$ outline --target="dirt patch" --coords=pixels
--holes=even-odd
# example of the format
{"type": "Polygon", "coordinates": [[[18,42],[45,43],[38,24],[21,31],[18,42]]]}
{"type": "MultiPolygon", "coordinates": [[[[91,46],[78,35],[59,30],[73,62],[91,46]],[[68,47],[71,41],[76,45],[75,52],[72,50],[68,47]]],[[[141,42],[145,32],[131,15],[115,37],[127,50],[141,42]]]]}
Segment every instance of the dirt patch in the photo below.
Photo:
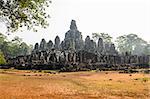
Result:
{"type": "Polygon", "coordinates": [[[106,98],[113,99],[148,99],[150,96],[149,90],[150,86],[150,81],[143,77],[149,77],[149,75],[140,73],[138,74],[132,74],[132,76],[128,76],[131,74],[120,74],[117,72],[108,72],[108,74],[105,73],[107,72],[79,72],[67,73],[51,74],[45,75],[45,73],[37,73],[19,71],[15,71],[15,73],[11,73],[13,72],[12,70],[9,74],[9,72],[1,74],[0,72],[0,89],[3,91],[0,91],[0,97],[3,99],[11,99],[13,98],[18,99],[22,99],[26,98],[27,99],[47,99],[51,98],[54,99],[64,99],[68,98],[79,99],[102,99],[106,98]],[[31,75],[29,76],[22,76],[24,75],[31,75]],[[36,77],[35,75],[36,73],[38,75],[36,77]],[[146,82],[142,82],[146,80],[146,82]]]}

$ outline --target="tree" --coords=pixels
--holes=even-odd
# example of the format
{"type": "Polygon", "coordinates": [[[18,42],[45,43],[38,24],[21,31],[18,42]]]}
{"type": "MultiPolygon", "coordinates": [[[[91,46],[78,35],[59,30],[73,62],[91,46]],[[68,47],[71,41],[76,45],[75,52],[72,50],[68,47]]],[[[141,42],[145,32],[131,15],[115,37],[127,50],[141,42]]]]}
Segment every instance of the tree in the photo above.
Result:
{"type": "Polygon", "coordinates": [[[111,39],[112,41],[112,38],[109,34],[105,33],[92,33],[92,37],[95,41],[99,39],[100,38],[102,38],[104,43],[112,43],[111,39]]]}
{"type": "Polygon", "coordinates": [[[120,53],[128,52],[132,52],[130,53],[138,55],[144,54],[144,50],[147,44],[148,43],[139,37],[137,36],[139,35],[133,34],[127,34],[129,35],[125,35],[117,37],[116,41],[115,41],[117,45],[117,47],[120,53]]]}
{"type": "Polygon", "coordinates": [[[1,33],[0,34],[0,49],[3,53],[5,55],[8,51],[7,52],[8,47],[7,49],[8,46],[7,37],[1,33]]]}
{"type": "Polygon", "coordinates": [[[18,37],[13,37],[15,38],[10,41],[6,39],[8,38],[4,35],[0,33],[0,49],[2,53],[3,51],[4,56],[7,57],[15,57],[19,55],[25,55],[29,54],[32,50],[33,49],[32,45],[28,46],[25,42],[22,42],[22,39],[18,37]]]}
{"type": "Polygon", "coordinates": [[[29,53],[29,46],[24,42],[23,41],[20,45],[20,49],[19,47],[20,51],[19,49],[20,55],[28,55],[29,53]]]}
{"type": "Polygon", "coordinates": [[[0,50],[0,66],[2,64],[6,64],[6,61],[2,52],[0,50]]]}
{"type": "Polygon", "coordinates": [[[48,27],[48,23],[46,19],[50,17],[49,16],[45,11],[45,8],[49,6],[50,0],[0,0],[0,18],[6,25],[8,33],[9,32],[14,32],[18,30],[18,29],[22,27],[26,27],[29,30],[33,29],[35,31],[37,30],[35,29],[37,26],[41,26],[42,28],[46,28],[47,25],[48,27]]]}
{"type": "Polygon", "coordinates": [[[116,41],[115,41],[117,45],[117,48],[120,53],[123,53],[127,51],[129,52],[131,50],[127,48],[127,42],[125,34],[124,36],[121,36],[117,37],[116,41]]]}
{"type": "Polygon", "coordinates": [[[0,34],[0,44],[4,42],[6,40],[6,36],[1,33],[0,34]]]}
{"type": "Polygon", "coordinates": [[[144,54],[149,55],[150,55],[150,44],[147,44],[144,49],[144,54]]]}

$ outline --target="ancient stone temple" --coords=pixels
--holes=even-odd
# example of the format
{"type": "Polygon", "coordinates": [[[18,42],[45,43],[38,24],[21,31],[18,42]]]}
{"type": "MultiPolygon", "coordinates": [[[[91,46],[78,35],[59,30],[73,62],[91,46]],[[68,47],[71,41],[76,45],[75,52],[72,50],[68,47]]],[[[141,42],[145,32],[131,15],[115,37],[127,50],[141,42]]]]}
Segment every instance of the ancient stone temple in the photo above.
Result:
{"type": "Polygon", "coordinates": [[[78,51],[83,49],[83,42],[81,32],[79,32],[78,28],[77,30],[76,21],[74,20],[71,21],[70,30],[66,32],[64,41],[65,49],[70,49],[70,48],[75,50],[78,51]]]}
{"type": "Polygon", "coordinates": [[[89,45],[91,41],[89,36],[88,35],[85,39],[84,48],[84,50],[89,52],[90,50],[90,46],[89,45]]]}
{"type": "Polygon", "coordinates": [[[46,50],[47,48],[47,44],[45,40],[46,39],[42,39],[40,43],[39,49],[42,51],[46,50]]]}
{"type": "Polygon", "coordinates": [[[75,20],[72,20],[70,25],[70,29],[65,33],[65,37],[64,40],[61,41],[59,37],[60,36],[56,36],[55,41],[54,39],[54,44],[51,40],[48,42],[46,42],[45,39],[42,39],[40,43],[40,46],[37,42],[35,45],[34,50],[38,50],[43,51],[50,50],[54,48],[55,50],[60,51],[74,50],[74,51],[78,52],[83,50],[88,52],[91,53],[105,54],[109,55],[116,54],[117,50],[116,52],[114,44],[104,44],[103,40],[100,37],[97,43],[95,42],[88,36],[85,38],[85,41],[83,41],[81,32],[79,31],[77,27],[76,22],[75,20]]]}
{"type": "Polygon", "coordinates": [[[34,47],[34,50],[39,50],[39,44],[37,42],[34,47]]]}
{"type": "Polygon", "coordinates": [[[59,36],[56,36],[55,40],[55,44],[54,47],[56,50],[60,50],[60,40],[59,36]]]}
{"type": "Polygon", "coordinates": [[[103,54],[104,47],[103,42],[104,41],[100,38],[99,38],[97,46],[97,51],[101,54],[103,54]]]}
{"type": "Polygon", "coordinates": [[[50,40],[47,44],[47,49],[49,49],[49,50],[53,48],[53,42],[50,40]]]}
{"type": "Polygon", "coordinates": [[[127,64],[146,64],[150,62],[150,56],[140,56],[128,54],[125,54],[119,55],[115,48],[115,45],[111,43],[104,43],[102,38],[99,38],[98,42],[96,42],[93,40],[88,36],[83,41],[81,32],[78,29],[75,20],[72,20],[70,25],[70,29],[65,33],[65,37],[64,40],[61,40],[58,35],[54,40],[54,42],[50,40],[47,43],[45,39],[42,39],[40,43],[41,44],[36,43],[32,52],[31,55],[25,56],[19,56],[15,58],[11,59],[11,58],[8,60],[11,65],[27,65],[28,69],[29,68],[28,65],[33,65],[32,69],[33,68],[38,68],[35,66],[43,65],[48,67],[42,67],[40,68],[51,69],[58,69],[63,68],[63,66],[71,65],[76,67],[81,66],[81,67],[84,66],[87,68],[101,68],[99,67],[93,67],[96,66],[101,66],[101,64],[107,64],[106,66],[112,64],[110,65],[127,64]],[[59,66],[56,65],[60,64],[59,65],[59,66]]]}

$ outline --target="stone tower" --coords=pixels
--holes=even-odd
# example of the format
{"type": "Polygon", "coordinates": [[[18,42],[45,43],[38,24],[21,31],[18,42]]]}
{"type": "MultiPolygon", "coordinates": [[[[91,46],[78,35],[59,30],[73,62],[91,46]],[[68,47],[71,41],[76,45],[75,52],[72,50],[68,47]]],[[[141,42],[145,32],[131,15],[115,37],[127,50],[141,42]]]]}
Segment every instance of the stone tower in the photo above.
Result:
{"type": "Polygon", "coordinates": [[[60,50],[60,40],[59,36],[56,36],[55,40],[55,44],[54,47],[56,50],[60,50]]]}
{"type": "Polygon", "coordinates": [[[76,21],[74,20],[71,21],[70,29],[67,33],[66,31],[64,42],[65,46],[65,49],[70,49],[70,48],[75,50],[78,51],[83,49],[83,42],[81,32],[79,32],[76,25],[76,21]]]}

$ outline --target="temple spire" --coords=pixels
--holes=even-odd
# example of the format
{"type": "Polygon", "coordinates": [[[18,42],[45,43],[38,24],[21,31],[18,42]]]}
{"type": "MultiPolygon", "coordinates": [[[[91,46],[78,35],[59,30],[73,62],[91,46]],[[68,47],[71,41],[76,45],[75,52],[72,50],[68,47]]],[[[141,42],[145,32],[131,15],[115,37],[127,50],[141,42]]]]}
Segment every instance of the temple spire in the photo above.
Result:
{"type": "Polygon", "coordinates": [[[70,30],[77,30],[76,21],[74,20],[71,21],[70,30]]]}

